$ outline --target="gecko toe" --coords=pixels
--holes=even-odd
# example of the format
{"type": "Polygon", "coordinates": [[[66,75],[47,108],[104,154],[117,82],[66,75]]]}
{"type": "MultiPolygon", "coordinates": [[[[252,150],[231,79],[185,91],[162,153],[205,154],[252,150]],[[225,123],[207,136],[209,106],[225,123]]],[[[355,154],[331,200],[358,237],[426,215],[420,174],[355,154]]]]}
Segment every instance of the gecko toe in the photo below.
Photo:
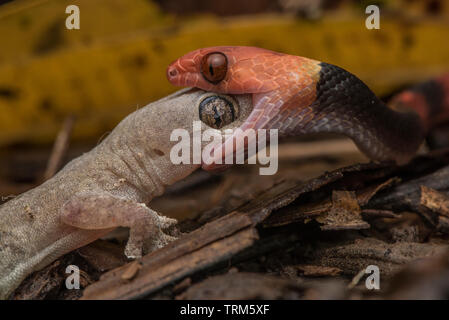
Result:
{"type": "Polygon", "coordinates": [[[169,218],[164,216],[160,216],[159,214],[159,224],[162,229],[166,229],[177,224],[179,222],[175,219],[169,218]]]}
{"type": "Polygon", "coordinates": [[[140,246],[140,247],[129,241],[128,242],[124,252],[125,256],[129,259],[137,259],[142,257],[142,246],[140,246]]]}

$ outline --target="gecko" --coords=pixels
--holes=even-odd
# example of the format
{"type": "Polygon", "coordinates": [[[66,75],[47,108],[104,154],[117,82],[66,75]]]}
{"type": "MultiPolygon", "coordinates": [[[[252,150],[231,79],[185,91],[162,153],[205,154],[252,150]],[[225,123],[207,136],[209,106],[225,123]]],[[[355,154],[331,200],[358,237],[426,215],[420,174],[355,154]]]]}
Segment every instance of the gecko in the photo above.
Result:
{"type": "Polygon", "coordinates": [[[152,103],[128,115],[103,141],[90,151],[71,161],[54,176],[39,186],[12,199],[0,206],[0,299],[6,299],[27,275],[44,267],[66,253],[92,242],[120,226],[129,228],[130,234],[124,252],[128,258],[135,259],[176,239],[163,231],[178,222],[155,211],[146,205],[155,197],[161,195],[166,187],[184,178],[199,168],[201,164],[188,163],[174,164],[170,158],[171,148],[178,142],[169,140],[173,129],[184,129],[192,135],[194,121],[201,121],[201,130],[212,129],[220,135],[224,130],[240,126],[253,108],[249,95],[219,95],[196,89],[185,89],[152,103]]]}

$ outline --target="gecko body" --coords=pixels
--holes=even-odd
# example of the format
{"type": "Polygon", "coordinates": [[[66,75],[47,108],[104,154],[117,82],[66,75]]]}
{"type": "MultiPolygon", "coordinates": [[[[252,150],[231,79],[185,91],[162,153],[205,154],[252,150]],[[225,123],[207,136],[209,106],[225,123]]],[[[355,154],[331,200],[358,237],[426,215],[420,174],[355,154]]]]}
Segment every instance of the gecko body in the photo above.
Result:
{"type": "MultiPolygon", "coordinates": [[[[170,158],[170,151],[175,142],[170,141],[171,132],[175,129],[185,129],[192,134],[192,122],[200,119],[199,106],[203,100],[212,95],[196,89],[181,91],[151,104],[129,115],[94,149],[71,161],[55,176],[41,185],[15,198],[0,206],[0,298],[7,298],[26,276],[32,272],[40,269],[64,254],[98,239],[119,226],[130,227],[130,236],[124,253],[130,258],[136,258],[162,246],[175,239],[162,231],[177,221],[160,215],[146,206],[150,199],[163,193],[165,187],[185,177],[201,166],[201,164],[173,164],[170,158]]],[[[235,98],[227,97],[226,103],[238,104],[240,116],[227,126],[223,126],[223,130],[241,125],[243,118],[249,114],[252,106],[249,96],[241,95],[235,98]]],[[[210,129],[203,121],[202,129],[210,129]]]]}

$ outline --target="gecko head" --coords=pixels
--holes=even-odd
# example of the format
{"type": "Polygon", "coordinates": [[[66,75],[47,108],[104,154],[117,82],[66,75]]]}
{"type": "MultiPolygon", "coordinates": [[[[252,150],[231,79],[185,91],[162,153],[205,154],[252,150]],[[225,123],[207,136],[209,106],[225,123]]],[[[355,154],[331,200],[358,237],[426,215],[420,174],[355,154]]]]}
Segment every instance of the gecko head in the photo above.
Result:
{"type": "Polygon", "coordinates": [[[265,75],[264,79],[260,79],[260,70],[264,68],[264,63],[269,61],[270,67],[274,57],[279,57],[285,55],[279,53],[260,48],[253,47],[231,46],[220,46],[200,49],[190,52],[170,64],[167,69],[167,77],[170,83],[176,86],[195,87],[208,91],[213,91],[219,93],[236,94],[266,92],[274,89],[278,86],[274,81],[270,81],[269,75],[265,75]]]}
{"type": "Polygon", "coordinates": [[[217,159],[217,163],[214,163],[214,156],[213,152],[231,135],[243,125],[250,114],[253,108],[251,95],[236,95],[222,94],[211,92],[205,92],[198,101],[197,110],[197,116],[202,123],[202,129],[205,130],[202,134],[202,139],[203,143],[201,153],[202,151],[202,168],[208,171],[220,171],[224,170],[235,163],[235,156],[238,152],[245,151],[241,146],[236,146],[235,150],[231,150],[233,163],[226,163],[217,159]]]}

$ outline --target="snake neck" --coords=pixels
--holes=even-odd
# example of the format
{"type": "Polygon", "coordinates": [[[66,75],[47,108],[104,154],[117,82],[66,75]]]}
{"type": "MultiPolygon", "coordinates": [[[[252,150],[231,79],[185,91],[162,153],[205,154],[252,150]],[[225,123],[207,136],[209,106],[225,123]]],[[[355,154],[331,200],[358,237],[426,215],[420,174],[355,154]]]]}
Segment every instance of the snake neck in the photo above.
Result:
{"type": "Polygon", "coordinates": [[[297,129],[303,133],[332,132],[343,134],[352,138],[361,151],[375,161],[394,160],[400,164],[409,161],[419,147],[424,137],[425,125],[419,114],[412,108],[393,109],[385,104],[358,78],[342,68],[322,62],[320,66],[319,79],[316,86],[316,99],[307,109],[311,110],[313,114],[312,119],[297,129]]]}

